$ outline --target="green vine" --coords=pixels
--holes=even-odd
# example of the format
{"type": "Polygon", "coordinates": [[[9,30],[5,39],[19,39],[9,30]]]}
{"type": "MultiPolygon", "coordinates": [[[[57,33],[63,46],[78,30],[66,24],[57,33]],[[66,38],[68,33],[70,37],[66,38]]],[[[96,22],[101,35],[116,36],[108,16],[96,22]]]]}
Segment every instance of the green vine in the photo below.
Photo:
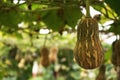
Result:
{"type": "Polygon", "coordinates": [[[47,38],[47,34],[46,33],[44,40],[43,46],[45,47],[46,45],[47,38]]]}
{"type": "Polygon", "coordinates": [[[90,14],[90,1],[88,0],[86,0],[86,17],[91,17],[90,14]]]}

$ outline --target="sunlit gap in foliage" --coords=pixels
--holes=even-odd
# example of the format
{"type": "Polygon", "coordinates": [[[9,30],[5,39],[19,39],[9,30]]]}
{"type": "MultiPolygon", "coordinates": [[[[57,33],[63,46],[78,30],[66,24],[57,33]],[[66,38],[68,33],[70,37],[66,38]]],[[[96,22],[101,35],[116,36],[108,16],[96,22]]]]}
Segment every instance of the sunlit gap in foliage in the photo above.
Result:
{"type": "MultiPolygon", "coordinates": [[[[100,12],[94,9],[94,8],[90,6],[90,13],[91,17],[95,16],[97,14],[102,14],[100,12]]],[[[82,12],[85,16],[86,14],[86,9],[82,7],[82,12]]]]}
{"type": "Polygon", "coordinates": [[[18,24],[18,27],[21,28],[27,28],[29,24],[24,22],[22,22],[18,24]]]}
{"type": "Polygon", "coordinates": [[[24,3],[26,1],[24,0],[20,0],[21,1],[18,0],[13,0],[13,1],[16,5],[18,2],[19,1],[19,3],[24,3]]]}
{"type": "Polygon", "coordinates": [[[39,30],[39,33],[42,34],[47,34],[51,32],[53,30],[50,30],[46,28],[43,28],[39,30]]]}
{"type": "Polygon", "coordinates": [[[63,31],[62,37],[63,36],[65,36],[69,33],[67,31],[63,31]]]}

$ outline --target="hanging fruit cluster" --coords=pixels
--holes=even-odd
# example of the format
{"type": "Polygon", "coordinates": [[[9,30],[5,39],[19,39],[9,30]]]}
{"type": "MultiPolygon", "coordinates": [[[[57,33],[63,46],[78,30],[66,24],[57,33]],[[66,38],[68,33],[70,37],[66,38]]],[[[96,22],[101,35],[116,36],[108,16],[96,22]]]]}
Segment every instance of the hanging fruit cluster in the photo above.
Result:
{"type": "Polygon", "coordinates": [[[74,50],[74,54],[76,62],[83,68],[88,69],[93,69],[100,66],[102,64],[103,60],[103,49],[100,41],[99,38],[98,24],[96,20],[90,17],[89,8],[89,0],[86,0],[86,17],[79,22],[77,30],[77,40],[76,45],[74,50]]]}

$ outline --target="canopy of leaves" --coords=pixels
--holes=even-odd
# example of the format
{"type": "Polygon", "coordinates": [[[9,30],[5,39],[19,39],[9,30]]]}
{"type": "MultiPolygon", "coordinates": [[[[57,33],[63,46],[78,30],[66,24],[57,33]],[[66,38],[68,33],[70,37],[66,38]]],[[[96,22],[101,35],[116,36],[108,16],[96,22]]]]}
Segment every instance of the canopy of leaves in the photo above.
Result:
{"type": "MultiPolygon", "coordinates": [[[[77,76],[80,70],[77,69],[79,69],[74,62],[73,59],[72,51],[70,50],[69,52],[68,48],[74,50],[73,49],[75,45],[76,37],[76,27],[80,19],[85,16],[83,12],[83,10],[85,7],[85,0],[0,0],[0,60],[3,62],[0,62],[0,66],[2,66],[2,70],[0,70],[0,77],[2,77],[8,75],[12,76],[10,75],[18,76],[19,80],[24,80],[22,76],[23,76],[28,73],[25,79],[25,80],[32,75],[30,74],[31,70],[31,62],[36,59],[35,58],[34,53],[36,53],[35,55],[40,56],[40,54],[39,54],[41,46],[45,45],[50,48],[52,46],[57,46],[61,49],[60,52],[59,56],[61,65],[64,64],[67,68],[68,69],[65,68],[62,73],[66,72],[67,75],[66,80],[75,79],[81,79],[81,78],[77,76]],[[28,57],[28,53],[30,58],[26,64],[26,67],[23,69],[18,69],[18,67],[14,67],[18,64],[19,60],[17,61],[15,60],[15,56],[18,52],[19,55],[21,60],[21,58],[25,58],[26,53],[28,57]],[[38,32],[42,29],[47,29],[50,31],[47,35],[43,35],[38,32]],[[62,57],[64,61],[64,56],[67,60],[66,62],[62,62],[62,57]],[[67,72],[69,68],[70,72],[67,72]],[[19,70],[18,73],[15,71],[19,70]],[[11,67],[11,70],[8,68],[11,67]]],[[[102,28],[100,31],[101,33],[110,34],[108,33],[113,33],[113,35],[120,35],[120,4],[119,6],[120,0],[90,0],[91,2],[91,7],[100,12],[101,17],[96,15],[93,17],[98,20],[98,22],[102,28]],[[103,24],[110,21],[114,22],[107,25],[107,26],[103,24]]],[[[105,61],[109,63],[111,54],[111,47],[107,46],[108,51],[106,51],[105,57],[105,61]]],[[[111,70],[111,66],[110,64],[110,68],[111,70]]],[[[104,48],[106,48],[105,45],[104,48]]]]}
{"type": "MultiPolygon", "coordinates": [[[[24,22],[28,24],[27,27],[29,30],[36,31],[36,29],[39,30],[39,29],[45,27],[43,28],[48,28],[53,30],[54,31],[58,31],[58,32],[63,29],[64,29],[66,25],[67,25],[73,29],[75,29],[75,25],[76,26],[78,21],[82,16],[82,7],[85,7],[85,1],[83,0],[44,0],[17,0],[2,0],[0,4],[0,27],[2,31],[9,32],[14,32],[20,29],[21,28],[17,25],[20,24],[22,22],[24,22]],[[44,25],[39,24],[42,22],[44,25]],[[36,22],[36,24],[33,24],[33,22],[36,22]]],[[[91,2],[91,6],[92,6],[97,10],[103,14],[103,17],[105,17],[107,21],[110,20],[116,21],[116,18],[118,22],[119,21],[119,17],[120,13],[119,8],[119,0],[115,1],[105,0],[106,1],[92,0],[91,2]],[[114,6],[115,5],[117,6],[114,6]]],[[[116,33],[115,31],[118,30],[117,33],[118,35],[120,32],[117,28],[114,27],[117,25],[112,25],[109,31],[116,33]]],[[[117,26],[119,26],[118,24],[117,26]]]]}

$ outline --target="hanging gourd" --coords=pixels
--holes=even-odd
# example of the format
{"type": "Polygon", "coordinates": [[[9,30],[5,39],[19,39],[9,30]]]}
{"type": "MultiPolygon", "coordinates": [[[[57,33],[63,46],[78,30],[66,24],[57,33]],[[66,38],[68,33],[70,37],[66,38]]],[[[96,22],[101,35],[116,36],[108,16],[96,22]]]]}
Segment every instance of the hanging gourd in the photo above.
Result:
{"type": "Polygon", "coordinates": [[[89,8],[89,0],[86,0],[86,17],[80,20],[79,25],[78,23],[77,34],[77,40],[76,45],[74,51],[74,56],[76,61],[82,68],[87,69],[93,69],[100,66],[102,64],[103,60],[103,49],[101,43],[99,39],[99,35],[98,24],[96,20],[92,18],[91,19],[89,8]]]}
{"type": "Polygon", "coordinates": [[[96,80],[106,80],[106,75],[105,74],[106,70],[106,66],[104,64],[100,66],[98,76],[97,74],[96,80]]]}
{"type": "Polygon", "coordinates": [[[45,67],[48,67],[50,65],[49,56],[49,52],[48,48],[44,46],[44,47],[41,48],[41,62],[40,60],[41,64],[45,67]]]}
{"type": "Polygon", "coordinates": [[[50,63],[56,63],[58,59],[57,57],[58,51],[58,47],[53,46],[53,47],[50,48],[50,54],[49,55],[50,63]]]}
{"type": "Polygon", "coordinates": [[[120,35],[118,40],[116,39],[112,44],[112,52],[111,61],[114,66],[117,73],[117,80],[120,80],[120,35]]]}
{"type": "Polygon", "coordinates": [[[115,40],[112,45],[112,54],[111,61],[114,66],[120,66],[120,40],[115,40]]]}

